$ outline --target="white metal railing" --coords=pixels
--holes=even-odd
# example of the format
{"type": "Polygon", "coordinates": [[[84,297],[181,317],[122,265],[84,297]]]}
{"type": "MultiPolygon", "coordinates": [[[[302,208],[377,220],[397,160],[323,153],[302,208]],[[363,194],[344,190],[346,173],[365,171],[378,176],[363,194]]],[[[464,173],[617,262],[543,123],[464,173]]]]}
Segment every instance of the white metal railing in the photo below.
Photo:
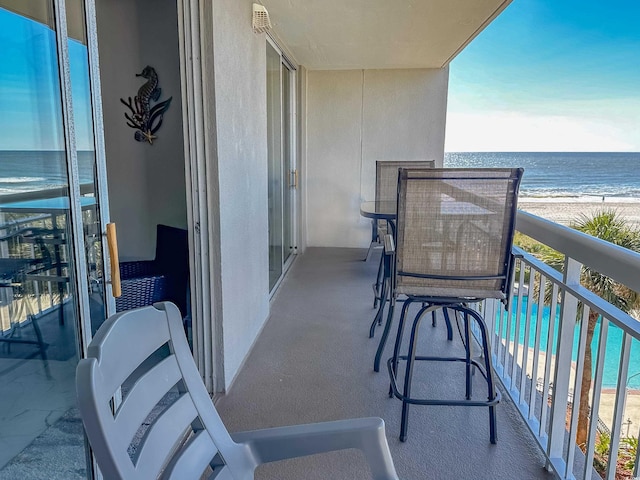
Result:
{"type": "MultiPolygon", "coordinates": [[[[496,373],[548,459],[548,466],[561,478],[591,479],[594,474],[594,457],[604,478],[615,480],[617,460],[624,452],[621,442],[628,383],[640,368],[640,362],[630,369],[631,350],[640,349],[640,322],[580,285],[580,274],[584,265],[640,293],[640,255],[574,230],[524,212],[518,211],[516,230],[566,255],[564,273],[558,272],[522,250],[515,248],[516,263],[514,285],[508,308],[498,302],[488,300],[483,306],[485,318],[494,320],[493,359],[496,373]],[[592,345],[592,386],[589,396],[590,414],[584,453],[576,447],[582,374],[584,367],[589,312],[598,312],[598,322],[592,345]],[[608,456],[604,445],[606,437],[610,439],[608,456]],[[611,406],[607,412],[603,400],[604,396],[611,406]],[[612,392],[604,393],[604,387],[611,387],[612,392]],[[603,411],[608,420],[602,421],[603,411]]],[[[636,451],[634,477],[638,475],[639,456],[636,451]]],[[[626,436],[638,436],[638,425],[626,436]]]]}
{"type": "MultiPolygon", "coordinates": [[[[9,336],[14,334],[13,329],[29,321],[32,316],[40,317],[61,307],[70,294],[66,289],[54,293],[53,282],[44,274],[43,279],[29,278],[25,277],[20,283],[20,293],[16,296],[14,290],[15,285],[8,283],[0,283],[0,336],[9,336]]],[[[5,221],[0,224],[0,256],[7,259],[9,255],[8,243],[15,240],[23,230],[33,227],[39,227],[46,228],[46,222],[52,222],[52,214],[35,214],[9,221],[5,221]]],[[[31,245],[30,257],[34,257],[33,246],[31,245]]]]}

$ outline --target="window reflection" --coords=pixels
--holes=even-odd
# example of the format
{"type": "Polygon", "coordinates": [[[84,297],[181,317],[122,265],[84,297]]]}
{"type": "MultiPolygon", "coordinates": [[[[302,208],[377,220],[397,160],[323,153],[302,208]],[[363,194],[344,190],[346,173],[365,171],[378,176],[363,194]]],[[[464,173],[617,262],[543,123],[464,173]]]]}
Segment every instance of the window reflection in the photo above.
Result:
{"type": "Polygon", "coordinates": [[[281,62],[279,53],[267,42],[267,121],[268,143],[268,203],[269,235],[269,288],[271,291],[283,272],[282,192],[282,129],[281,62]]]}
{"type": "MultiPolygon", "coordinates": [[[[65,148],[56,37],[53,27],[53,3],[44,1],[25,2],[0,0],[0,44],[2,48],[0,64],[0,133],[0,478],[42,478],[42,470],[48,463],[65,464],[71,470],[60,474],[65,478],[85,478],[85,457],[81,423],[75,410],[75,367],[77,363],[78,314],[77,297],[71,278],[74,272],[69,209],[68,153],[65,148]]],[[[86,149],[78,155],[81,183],[93,185],[94,159],[90,103],[83,108],[80,98],[88,96],[88,72],[72,67],[72,79],[80,78],[84,84],[73,88],[74,103],[79,102],[78,118],[85,118],[76,129],[78,133],[77,143],[86,149]]],[[[96,199],[92,186],[84,189],[86,194],[82,199],[83,217],[96,219],[96,199]]],[[[86,47],[79,42],[70,41],[70,54],[86,63],[86,47]]]]}
{"type": "Polygon", "coordinates": [[[75,2],[77,8],[68,8],[67,12],[70,38],[69,43],[70,72],[78,166],[83,209],[82,216],[87,264],[87,286],[89,290],[90,302],[91,327],[94,334],[106,317],[102,249],[102,237],[101,233],[95,148],[93,129],[94,129],[90,84],[89,62],[84,23],[80,20],[85,17],[83,5],[75,2]]]}

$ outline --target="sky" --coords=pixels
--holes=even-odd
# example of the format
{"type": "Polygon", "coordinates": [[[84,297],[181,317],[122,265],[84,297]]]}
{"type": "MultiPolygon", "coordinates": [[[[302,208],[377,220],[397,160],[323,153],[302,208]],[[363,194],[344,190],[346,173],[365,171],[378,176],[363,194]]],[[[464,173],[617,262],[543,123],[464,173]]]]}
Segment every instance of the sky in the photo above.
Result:
{"type": "MultiPolygon", "coordinates": [[[[511,4],[452,61],[450,74],[445,151],[640,151],[640,0],[513,0],[511,4]]],[[[0,150],[58,150],[63,148],[60,114],[55,34],[46,26],[0,9],[0,112],[0,150]]],[[[93,149],[86,46],[70,39],[69,48],[77,146],[81,150],[93,149]]]]}
{"type": "Polygon", "coordinates": [[[513,0],[511,4],[453,60],[450,66],[450,75],[445,152],[479,151],[489,152],[496,151],[605,151],[640,152],[640,0],[513,0]]]}
{"type": "MultiPolygon", "coordinates": [[[[0,8],[0,104],[0,150],[64,150],[64,135],[62,130],[60,89],[55,32],[45,25],[0,8]]],[[[74,109],[77,149],[82,150],[93,150],[93,143],[87,49],[82,43],[69,39],[70,74],[72,87],[72,100],[74,109]]]]}

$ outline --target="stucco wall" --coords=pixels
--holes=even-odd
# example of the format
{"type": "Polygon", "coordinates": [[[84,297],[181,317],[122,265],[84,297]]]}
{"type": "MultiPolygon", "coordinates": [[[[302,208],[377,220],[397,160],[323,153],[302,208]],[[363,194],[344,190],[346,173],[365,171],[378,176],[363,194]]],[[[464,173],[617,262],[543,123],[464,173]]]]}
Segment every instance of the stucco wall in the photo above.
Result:
{"type": "Polygon", "coordinates": [[[154,258],[156,225],[160,223],[186,228],[186,204],[177,21],[176,4],[175,0],[98,0],[96,4],[106,150],[111,220],[117,223],[119,248],[121,259],[135,259],[154,258]],[[126,108],[119,99],[135,96],[144,79],[134,76],[147,65],[153,66],[158,73],[162,92],[160,100],[174,97],[153,145],[135,141],[134,130],[126,125],[124,115],[126,108]]]}
{"type": "Polygon", "coordinates": [[[397,70],[309,71],[307,85],[306,231],[308,246],[365,247],[370,243],[371,232],[370,221],[359,216],[359,207],[362,201],[375,199],[375,160],[435,160],[440,167],[443,161],[448,77],[448,69],[410,69],[397,70]]]}
{"type": "Polygon", "coordinates": [[[163,224],[187,229],[186,193],[181,95],[180,60],[179,53],[177,7],[175,0],[136,0],[138,5],[141,42],[141,66],[152,65],[159,74],[162,91],[160,102],[172,97],[171,104],[164,117],[163,123],[152,146],[146,150],[147,182],[147,192],[152,214],[152,228],[154,233],[157,224],[163,224]]]}
{"type": "Polygon", "coordinates": [[[266,104],[266,54],[265,35],[254,35],[251,26],[251,0],[215,0],[214,5],[214,56],[217,147],[220,205],[220,239],[223,337],[225,386],[229,386],[267,318],[269,306],[268,283],[267,143],[266,104]]]}

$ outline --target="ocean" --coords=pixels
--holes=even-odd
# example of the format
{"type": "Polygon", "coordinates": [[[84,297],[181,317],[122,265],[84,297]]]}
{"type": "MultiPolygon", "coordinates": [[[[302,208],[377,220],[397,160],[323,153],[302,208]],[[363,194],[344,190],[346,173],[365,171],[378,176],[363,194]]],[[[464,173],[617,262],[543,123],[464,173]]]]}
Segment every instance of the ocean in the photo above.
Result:
{"type": "MultiPolygon", "coordinates": [[[[0,195],[26,192],[52,188],[63,187],[68,185],[65,155],[64,151],[0,151],[0,195]]],[[[94,151],[79,151],[78,157],[80,183],[89,183],[93,181],[94,151]]]]}
{"type": "Polygon", "coordinates": [[[623,153],[577,152],[562,153],[544,152],[445,152],[444,167],[524,167],[524,173],[520,189],[520,197],[620,197],[620,201],[627,199],[640,198],[640,152],[623,153]]]}
{"type": "MultiPolygon", "coordinates": [[[[640,198],[640,152],[626,153],[583,153],[473,152],[445,152],[444,167],[523,167],[525,170],[520,190],[520,197],[620,197],[621,201],[625,199],[640,198]]],[[[0,195],[67,185],[64,152],[48,151],[0,151],[0,195]]],[[[80,179],[81,183],[91,182],[93,178],[93,152],[81,150],[78,154],[80,179]]]]}

